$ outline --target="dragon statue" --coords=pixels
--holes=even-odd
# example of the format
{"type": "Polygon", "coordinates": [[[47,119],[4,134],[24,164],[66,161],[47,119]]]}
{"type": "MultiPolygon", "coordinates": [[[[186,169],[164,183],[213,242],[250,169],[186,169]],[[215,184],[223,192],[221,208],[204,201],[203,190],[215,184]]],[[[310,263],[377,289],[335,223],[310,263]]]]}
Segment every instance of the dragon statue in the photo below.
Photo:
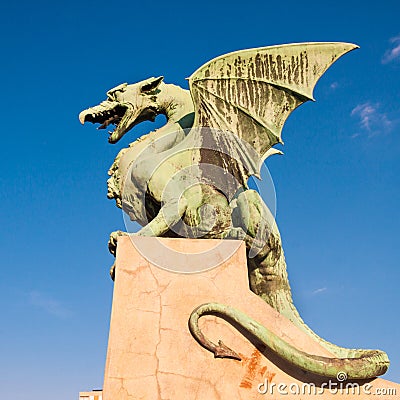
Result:
{"type": "MultiPolygon", "coordinates": [[[[198,325],[199,318],[206,314],[216,315],[235,323],[254,336],[274,352],[300,368],[326,377],[336,377],[339,372],[345,372],[350,379],[366,379],[381,375],[387,371],[390,362],[385,352],[377,350],[346,349],[323,340],[304,323],[293,303],[280,234],[270,211],[258,193],[248,188],[248,178],[253,175],[258,177],[262,163],[269,155],[281,153],[272,146],[282,142],[281,133],[284,123],[293,110],[306,101],[313,100],[313,90],[318,80],[337,59],[358,46],[346,43],[301,43],[252,49],[234,52],[215,58],[198,69],[189,79],[190,91],[163,82],[163,77],[151,78],[135,84],[122,84],[108,91],[106,101],[80,112],[80,122],[100,123],[99,130],[113,124],[115,129],[109,132],[109,143],[115,143],[141,121],[153,121],[158,114],[166,115],[167,123],[159,129],[141,137],[119,152],[109,171],[108,197],[115,199],[117,205],[143,227],[135,235],[174,237],[230,238],[246,241],[249,283],[251,290],[331,353],[333,357],[321,357],[298,350],[240,311],[223,304],[213,303],[204,304],[193,310],[189,320],[190,331],[199,343],[218,357],[240,358],[237,354],[222,343],[215,344],[205,337],[198,325]]],[[[119,231],[110,234],[109,251],[115,255],[118,236],[126,233],[119,231]]]]}

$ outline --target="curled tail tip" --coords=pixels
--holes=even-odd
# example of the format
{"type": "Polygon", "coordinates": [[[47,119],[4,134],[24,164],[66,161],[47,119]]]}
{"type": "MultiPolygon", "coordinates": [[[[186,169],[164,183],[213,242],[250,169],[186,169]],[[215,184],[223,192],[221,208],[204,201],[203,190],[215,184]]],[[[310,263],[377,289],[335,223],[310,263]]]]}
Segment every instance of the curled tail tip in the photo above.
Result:
{"type": "Polygon", "coordinates": [[[227,346],[220,340],[219,339],[218,346],[215,347],[214,352],[214,356],[217,358],[228,358],[235,359],[239,361],[241,361],[241,357],[234,351],[227,346]]]}

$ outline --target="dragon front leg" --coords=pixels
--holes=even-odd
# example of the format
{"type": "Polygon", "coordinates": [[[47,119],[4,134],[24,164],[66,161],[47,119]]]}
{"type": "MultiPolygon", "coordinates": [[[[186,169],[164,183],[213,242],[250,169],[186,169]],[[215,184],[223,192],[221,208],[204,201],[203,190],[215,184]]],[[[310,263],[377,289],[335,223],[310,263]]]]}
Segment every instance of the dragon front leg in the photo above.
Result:
{"type": "MultiPolygon", "coordinates": [[[[112,255],[116,256],[118,238],[121,236],[153,236],[151,237],[161,236],[169,230],[174,225],[178,222],[185,212],[187,205],[185,199],[181,200],[179,204],[172,202],[168,203],[162,207],[155,218],[137,232],[132,234],[118,230],[111,233],[108,242],[108,249],[112,255]]],[[[115,275],[115,261],[110,269],[110,276],[114,281],[115,275]]]]}
{"type": "Polygon", "coordinates": [[[184,214],[186,210],[187,206],[187,202],[184,197],[178,202],[169,202],[164,205],[157,214],[155,218],[133,235],[136,236],[145,236],[158,237],[163,235],[180,220],[184,214]]]}

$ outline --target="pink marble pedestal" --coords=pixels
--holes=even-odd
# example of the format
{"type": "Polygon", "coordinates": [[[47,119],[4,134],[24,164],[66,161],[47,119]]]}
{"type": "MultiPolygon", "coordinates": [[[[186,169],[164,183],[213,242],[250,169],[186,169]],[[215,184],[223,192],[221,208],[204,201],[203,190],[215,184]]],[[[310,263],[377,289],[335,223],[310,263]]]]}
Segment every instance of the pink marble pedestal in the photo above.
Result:
{"type": "Polygon", "coordinates": [[[226,255],[219,253],[217,240],[134,238],[132,243],[129,237],[123,237],[118,240],[117,262],[103,394],[103,400],[166,400],[303,399],[315,398],[323,400],[332,398],[355,399],[381,398],[387,400],[400,399],[400,385],[381,379],[361,383],[359,395],[339,389],[335,395],[335,386],[326,387],[322,394],[321,383],[329,383],[327,379],[306,373],[290,366],[268,352],[257,348],[245,337],[223,320],[212,316],[203,317],[200,321],[201,328],[212,341],[222,339],[224,343],[241,355],[242,361],[227,359],[217,359],[194,340],[188,329],[188,318],[193,309],[202,303],[217,302],[228,304],[245,312],[303,351],[321,355],[330,355],[327,351],[320,347],[288,321],[250,291],[248,287],[245,247],[233,241],[229,242],[233,255],[225,261],[226,255]],[[167,248],[184,255],[188,270],[211,253],[219,266],[205,272],[186,274],[167,271],[154,265],[138,252],[135,246],[144,254],[148,254],[162,261],[163,257],[159,248],[155,249],[161,243],[166,249],[165,255],[171,263],[171,255],[167,248]],[[303,386],[308,383],[316,384],[316,388],[303,386]]]}

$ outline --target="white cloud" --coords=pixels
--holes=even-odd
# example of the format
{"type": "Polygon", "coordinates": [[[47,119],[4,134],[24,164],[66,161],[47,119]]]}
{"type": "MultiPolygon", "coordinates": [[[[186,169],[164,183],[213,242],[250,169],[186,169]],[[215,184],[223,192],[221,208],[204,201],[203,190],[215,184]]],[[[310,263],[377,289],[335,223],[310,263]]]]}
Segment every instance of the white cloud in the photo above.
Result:
{"type": "Polygon", "coordinates": [[[312,294],[315,295],[319,294],[326,291],[327,289],[327,287],[321,287],[323,288],[319,288],[313,291],[312,294]]]}
{"type": "Polygon", "coordinates": [[[336,90],[339,86],[338,82],[332,82],[330,85],[330,89],[332,90],[336,90]]]}
{"type": "Polygon", "coordinates": [[[38,291],[31,291],[28,295],[29,300],[30,304],[39,308],[52,315],[63,318],[71,316],[71,311],[64,307],[61,303],[47,295],[44,294],[38,291]]]}
{"type": "Polygon", "coordinates": [[[397,59],[399,59],[400,61],[400,35],[390,39],[391,44],[392,42],[392,47],[386,51],[382,59],[382,64],[386,64],[397,59]]]}
{"type": "MultiPolygon", "coordinates": [[[[379,110],[380,106],[378,103],[367,102],[362,104],[357,105],[351,112],[351,116],[359,118],[359,123],[362,129],[367,132],[369,137],[379,134],[383,133],[387,133],[392,127],[393,123],[388,117],[386,113],[384,113],[379,110]]],[[[360,133],[356,133],[351,137],[356,137],[360,135],[360,133]]]]}

